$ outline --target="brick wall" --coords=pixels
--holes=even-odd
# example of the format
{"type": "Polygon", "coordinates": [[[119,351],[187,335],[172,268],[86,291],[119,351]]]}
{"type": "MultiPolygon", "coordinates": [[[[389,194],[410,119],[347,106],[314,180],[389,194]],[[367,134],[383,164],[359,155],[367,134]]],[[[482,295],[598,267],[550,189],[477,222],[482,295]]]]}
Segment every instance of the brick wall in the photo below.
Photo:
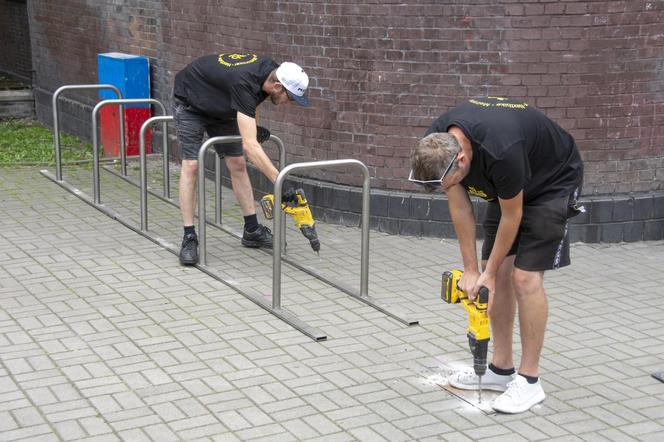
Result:
{"type": "MultiPolygon", "coordinates": [[[[412,0],[320,1],[243,0],[167,2],[147,0],[71,0],[67,1],[43,0],[29,4],[34,66],[37,72],[37,110],[40,118],[50,122],[50,94],[61,84],[96,82],[96,53],[116,51],[145,55],[151,59],[153,97],[169,102],[174,73],[197,56],[226,49],[272,54],[277,60],[293,60],[303,65],[311,76],[312,109],[264,107],[262,121],[286,142],[289,162],[354,157],[366,163],[371,171],[373,189],[412,190],[404,180],[408,172],[408,155],[413,144],[435,117],[468,96],[486,94],[519,97],[542,109],[576,137],[586,163],[585,195],[664,190],[664,1],[521,1],[502,0],[430,2],[412,0]]],[[[89,109],[94,100],[91,93],[73,94],[65,112],[72,116],[68,129],[89,135],[89,109]]],[[[344,184],[359,184],[360,176],[320,172],[316,177],[344,184]]]]}
{"type": "Polygon", "coordinates": [[[24,80],[30,80],[32,70],[30,40],[26,0],[0,0],[0,71],[12,74],[24,80]]]}

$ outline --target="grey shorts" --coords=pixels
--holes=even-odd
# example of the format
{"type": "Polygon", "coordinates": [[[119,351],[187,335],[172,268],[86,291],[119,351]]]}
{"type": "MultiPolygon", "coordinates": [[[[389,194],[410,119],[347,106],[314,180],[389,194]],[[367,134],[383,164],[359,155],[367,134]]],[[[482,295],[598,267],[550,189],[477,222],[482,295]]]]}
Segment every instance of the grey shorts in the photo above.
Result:
{"type": "MultiPolygon", "coordinates": [[[[529,271],[544,271],[566,266],[570,264],[568,219],[578,214],[575,192],[572,195],[552,200],[524,205],[521,223],[515,240],[507,256],[516,255],[514,264],[516,268],[529,271]]],[[[501,215],[501,210],[498,203],[492,202],[488,204],[483,225],[485,233],[482,249],[482,260],[488,260],[494,244],[501,215]]]]}
{"type": "MultiPolygon", "coordinates": [[[[203,142],[204,134],[207,133],[208,137],[235,135],[239,135],[239,131],[236,119],[221,120],[207,116],[198,112],[188,104],[174,97],[173,102],[173,114],[177,138],[181,154],[181,159],[186,160],[197,160],[199,150],[203,142]]],[[[215,149],[220,157],[229,156],[243,156],[242,142],[235,143],[221,144],[215,144],[215,149]]]]}

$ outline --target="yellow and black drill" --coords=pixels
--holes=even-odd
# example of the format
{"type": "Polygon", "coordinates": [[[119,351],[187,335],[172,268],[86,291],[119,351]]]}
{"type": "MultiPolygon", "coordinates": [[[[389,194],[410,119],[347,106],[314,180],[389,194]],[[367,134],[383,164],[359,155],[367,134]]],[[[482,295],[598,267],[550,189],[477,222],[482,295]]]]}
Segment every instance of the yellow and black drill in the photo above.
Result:
{"type": "Polygon", "coordinates": [[[489,290],[485,287],[480,288],[478,296],[474,302],[470,301],[466,293],[458,287],[458,283],[463,273],[461,270],[443,271],[442,278],[442,288],[441,297],[448,303],[452,304],[461,302],[468,314],[469,324],[467,330],[467,334],[470,350],[473,357],[473,366],[475,374],[479,377],[479,401],[481,402],[482,381],[482,376],[486,373],[488,344],[490,339],[490,325],[487,310],[488,306],[489,290]]]}
{"type": "MultiPolygon", "coordinates": [[[[290,189],[283,194],[281,208],[285,213],[290,215],[294,218],[296,225],[304,236],[309,240],[312,249],[318,254],[320,250],[320,242],[315,227],[315,223],[303,190],[299,188],[297,189],[290,189]]],[[[274,194],[266,194],[260,201],[261,206],[266,218],[273,219],[274,203],[274,194]]]]}

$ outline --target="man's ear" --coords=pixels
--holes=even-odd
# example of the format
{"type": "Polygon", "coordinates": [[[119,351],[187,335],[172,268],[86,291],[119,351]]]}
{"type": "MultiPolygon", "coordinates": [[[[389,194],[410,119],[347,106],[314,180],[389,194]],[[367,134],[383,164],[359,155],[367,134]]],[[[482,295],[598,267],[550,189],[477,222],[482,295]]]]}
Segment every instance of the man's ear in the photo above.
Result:
{"type": "Polygon", "coordinates": [[[282,92],[282,91],[284,88],[283,84],[278,81],[275,81],[273,85],[273,90],[278,93],[282,92]]]}
{"type": "Polygon", "coordinates": [[[465,154],[463,149],[461,149],[458,153],[456,159],[460,168],[466,165],[469,161],[469,157],[465,154]]]}

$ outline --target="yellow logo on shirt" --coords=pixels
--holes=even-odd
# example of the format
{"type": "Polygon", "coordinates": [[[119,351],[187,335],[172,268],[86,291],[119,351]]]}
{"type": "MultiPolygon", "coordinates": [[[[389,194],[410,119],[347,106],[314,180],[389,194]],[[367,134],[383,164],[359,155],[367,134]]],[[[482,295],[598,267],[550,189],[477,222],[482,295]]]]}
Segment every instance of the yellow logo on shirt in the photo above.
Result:
{"type": "Polygon", "coordinates": [[[258,58],[256,54],[249,54],[227,53],[221,53],[218,57],[218,63],[228,67],[234,67],[249,64],[255,62],[258,58]]]}
{"type": "Polygon", "coordinates": [[[475,189],[473,186],[469,186],[467,189],[469,194],[485,199],[487,199],[488,195],[482,190],[475,189]]]}
{"type": "Polygon", "coordinates": [[[490,99],[494,99],[498,101],[497,103],[488,102],[481,99],[470,99],[469,103],[479,106],[484,107],[493,107],[515,109],[526,109],[529,105],[526,103],[508,103],[503,101],[508,100],[508,98],[500,97],[486,97],[490,99]]]}

